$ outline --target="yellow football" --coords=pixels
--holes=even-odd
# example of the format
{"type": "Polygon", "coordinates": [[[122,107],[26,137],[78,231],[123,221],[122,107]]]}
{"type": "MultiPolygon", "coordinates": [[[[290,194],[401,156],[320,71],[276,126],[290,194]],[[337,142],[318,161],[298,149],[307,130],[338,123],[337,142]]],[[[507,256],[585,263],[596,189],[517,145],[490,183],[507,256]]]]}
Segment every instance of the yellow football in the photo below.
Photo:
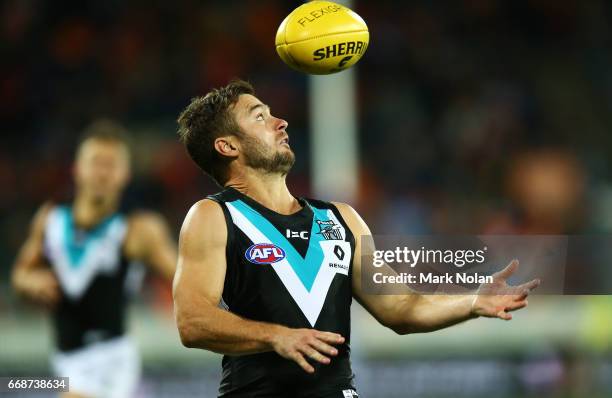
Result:
{"type": "Polygon", "coordinates": [[[277,52],[282,60],[293,69],[311,74],[323,75],[339,72],[352,66],[361,59],[369,44],[369,32],[365,21],[356,13],[344,6],[330,1],[311,1],[298,7],[285,18],[278,28],[275,43],[277,52]]]}

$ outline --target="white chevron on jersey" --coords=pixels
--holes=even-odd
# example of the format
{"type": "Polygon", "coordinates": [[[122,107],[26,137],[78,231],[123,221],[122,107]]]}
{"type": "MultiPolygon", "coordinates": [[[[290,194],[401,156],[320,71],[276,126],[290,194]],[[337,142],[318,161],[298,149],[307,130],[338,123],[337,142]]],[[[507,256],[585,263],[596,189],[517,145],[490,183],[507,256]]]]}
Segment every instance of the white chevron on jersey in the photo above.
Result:
{"type": "MultiPolygon", "coordinates": [[[[323,259],[310,291],[308,291],[286,258],[270,265],[274,270],[291,296],[312,326],[314,327],[323,307],[328,292],[335,275],[340,274],[348,275],[352,254],[349,242],[342,240],[320,241],[324,255],[323,259]],[[346,254],[341,261],[333,252],[338,245],[346,254]]],[[[254,226],[248,218],[244,215],[230,202],[226,202],[234,224],[255,244],[264,243],[280,245],[280,242],[273,242],[254,226]]],[[[344,229],[331,210],[327,210],[327,216],[342,228],[342,236],[346,236],[344,229]]]]}
{"type": "Polygon", "coordinates": [[[111,274],[116,271],[120,263],[122,244],[127,231],[127,225],[123,217],[116,217],[111,220],[103,235],[90,239],[77,265],[72,263],[68,249],[67,235],[66,231],[73,228],[69,209],[59,206],[52,209],[49,214],[45,230],[44,245],[46,254],[57,276],[63,292],[71,299],[79,299],[97,274],[111,274]]]}

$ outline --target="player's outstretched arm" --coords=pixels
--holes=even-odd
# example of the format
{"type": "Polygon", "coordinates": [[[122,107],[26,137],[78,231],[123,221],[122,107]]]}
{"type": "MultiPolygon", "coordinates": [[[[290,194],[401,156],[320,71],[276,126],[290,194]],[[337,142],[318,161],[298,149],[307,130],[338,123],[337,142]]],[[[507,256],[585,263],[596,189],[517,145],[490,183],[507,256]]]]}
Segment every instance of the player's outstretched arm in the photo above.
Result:
{"type": "Polygon", "coordinates": [[[195,204],[187,215],[180,233],[178,264],[174,279],[173,290],[176,322],[182,342],[186,347],[205,349],[224,354],[235,355],[274,351],[285,358],[296,362],[307,372],[311,373],[315,370],[304,358],[308,357],[323,364],[329,363],[331,356],[337,355],[337,350],[331,345],[344,343],[344,338],[339,334],[311,329],[292,329],[284,326],[245,319],[218,307],[223,289],[226,270],[226,255],[227,229],[223,212],[219,204],[210,200],[204,200],[195,204]]]}
{"type": "MultiPolygon", "coordinates": [[[[392,295],[365,294],[362,290],[361,283],[361,236],[372,236],[369,228],[354,209],[345,204],[335,203],[356,238],[356,248],[353,263],[353,293],[356,298],[380,323],[390,328],[399,334],[428,332],[451,326],[469,319],[481,316],[498,318],[510,321],[512,317],[509,312],[524,308],[527,304],[527,297],[530,291],[539,285],[539,280],[534,280],[518,286],[509,286],[506,282],[507,278],[518,268],[518,261],[514,261],[503,270],[495,274],[493,284],[482,285],[477,295],[422,295],[410,290],[406,285],[404,294],[392,295]]],[[[395,272],[387,266],[386,271],[390,273],[395,272]]]]}
{"type": "Polygon", "coordinates": [[[31,225],[28,237],[22,246],[18,254],[14,264],[11,278],[12,286],[18,294],[29,300],[46,307],[51,308],[56,305],[60,297],[60,290],[58,281],[50,268],[44,262],[43,248],[44,232],[46,222],[49,211],[51,208],[51,204],[45,204],[38,211],[34,217],[31,225]]]}
{"type": "Polygon", "coordinates": [[[175,242],[170,233],[166,222],[161,215],[153,212],[138,212],[130,217],[128,235],[126,240],[125,251],[128,258],[140,261],[150,267],[167,280],[172,281],[175,272],[177,255],[177,250],[175,242]]]}

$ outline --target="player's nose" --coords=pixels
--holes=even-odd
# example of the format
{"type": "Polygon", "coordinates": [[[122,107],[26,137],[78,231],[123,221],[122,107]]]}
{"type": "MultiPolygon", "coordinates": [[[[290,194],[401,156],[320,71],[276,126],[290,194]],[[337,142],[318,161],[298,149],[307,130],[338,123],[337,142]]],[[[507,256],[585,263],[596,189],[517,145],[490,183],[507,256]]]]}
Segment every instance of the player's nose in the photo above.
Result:
{"type": "Polygon", "coordinates": [[[282,119],[278,118],[277,119],[277,123],[276,130],[284,131],[286,130],[288,126],[288,122],[282,119]]]}

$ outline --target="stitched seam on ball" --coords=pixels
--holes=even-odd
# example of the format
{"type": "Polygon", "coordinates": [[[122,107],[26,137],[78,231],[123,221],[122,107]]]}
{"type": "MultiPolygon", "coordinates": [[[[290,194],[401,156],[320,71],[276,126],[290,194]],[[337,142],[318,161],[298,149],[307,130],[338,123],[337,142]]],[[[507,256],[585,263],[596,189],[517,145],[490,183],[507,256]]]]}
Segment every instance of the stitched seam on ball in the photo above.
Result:
{"type": "Polygon", "coordinates": [[[288,17],[287,24],[286,23],[285,28],[283,34],[284,40],[284,44],[287,45],[287,27],[291,21],[292,18],[291,15],[288,17]]]}
{"type": "Polygon", "coordinates": [[[367,30],[353,30],[349,31],[339,32],[318,35],[295,41],[289,42],[285,39],[285,42],[287,45],[294,44],[302,42],[319,38],[324,37],[338,35],[353,33],[369,33],[369,31],[367,30]]]}
{"type": "MultiPolygon", "coordinates": [[[[288,50],[289,49],[284,49],[286,50],[285,52],[286,56],[290,59],[294,66],[295,67],[299,69],[302,68],[302,65],[295,60],[288,50]]],[[[287,44],[284,45],[287,46],[287,44]]]]}

